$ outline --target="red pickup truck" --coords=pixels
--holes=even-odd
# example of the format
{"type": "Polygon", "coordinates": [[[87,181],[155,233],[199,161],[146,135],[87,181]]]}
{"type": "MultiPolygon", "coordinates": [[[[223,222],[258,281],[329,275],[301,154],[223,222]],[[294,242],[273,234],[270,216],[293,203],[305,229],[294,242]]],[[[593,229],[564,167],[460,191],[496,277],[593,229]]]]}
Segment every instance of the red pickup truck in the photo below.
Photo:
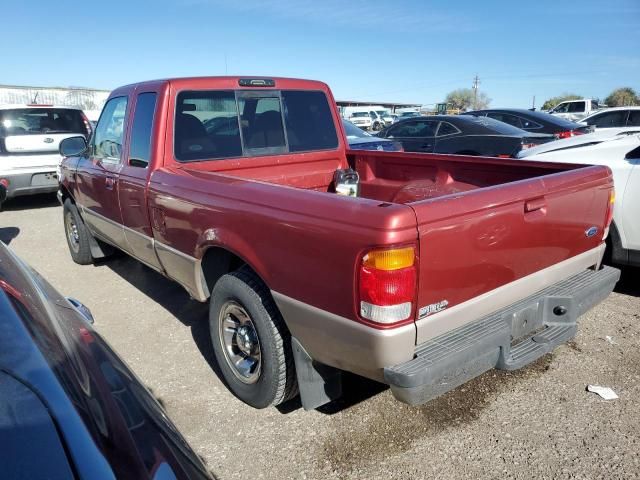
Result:
{"type": "Polygon", "coordinates": [[[183,286],[194,299],[210,304],[209,324],[214,351],[227,385],[238,398],[257,408],[278,404],[300,393],[304,409],[314,408],[339,396],[343,370],[389,384],[396,399],[412,404],[421,404],[490,369],[519,369],[575,335],[577,317],[611,293],[620,272],[600,265],[613,209],[612,175],[607,167],[557,164],[465,156],[349,150],[330,88],[322,82],[280,78],[211,77],[161,80],[122,86],[111,93],[90,142],[79,136],[63,141],[59,198],[64,207],[64,224],[71,256],[76,263],[88,264],[118,248],[183,286]]]}

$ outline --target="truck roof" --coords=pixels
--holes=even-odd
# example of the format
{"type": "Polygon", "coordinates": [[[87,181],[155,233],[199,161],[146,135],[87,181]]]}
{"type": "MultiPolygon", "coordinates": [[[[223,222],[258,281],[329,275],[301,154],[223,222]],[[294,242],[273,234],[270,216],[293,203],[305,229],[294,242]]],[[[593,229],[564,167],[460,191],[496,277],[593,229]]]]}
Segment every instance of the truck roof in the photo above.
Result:
{"type": "Polygon", "coordinates": [[[329,88],[326,83],[318,81],[305,79],[265,76],[255,76],[247,75],[245,76],[214,76],[192,77],[180,77],[160,79],[130,84],[122,86],[114,90],[110,95],[139,86],[163,83],[171,85],[174,89],[183,89],[192,88],[197,89],[210,88],[214,83],[216,88],[221,88],[233,90],[240,89],[280,89],[284,88],[289,89],[323,90],[329,92],[329,88]],[[274,82],[274,86],[256,85],[240,85],[240,80],[270,80],[274,82]]]}

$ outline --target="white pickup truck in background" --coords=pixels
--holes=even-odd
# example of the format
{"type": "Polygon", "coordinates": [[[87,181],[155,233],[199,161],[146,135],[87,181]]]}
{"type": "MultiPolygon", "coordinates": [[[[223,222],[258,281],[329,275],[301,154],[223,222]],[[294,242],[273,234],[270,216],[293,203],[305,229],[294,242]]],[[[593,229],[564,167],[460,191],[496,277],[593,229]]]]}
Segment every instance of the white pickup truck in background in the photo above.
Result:
{"type": "Polygon", "coordinates": [[[558,104],[547,112],[553,115],[572,121],[577,122],[601,108],[596,100],[583,98],[584,99],[571,100],[565,101],[558,104]]]}
{"type": "Polygon", "coordinates": [[[614,217],[607,240],[609,259],[614,264],[640,266],[640,128],[627,127],[599,130],[593,133],[556,141],[522,151],[518,156],[527,160],[564,163],[607,165],[613,172],[615,193],[614,217]]]}
{"type": "Polygon", "coordinates": [[[50,105],[12,105],[0,105],[0,183],[5,187],[7,199],[18,196],[40,193],[52,193],[58,191],[58,181],[57,170],[60,162],[59,145],[63,139],[80,134],[89,139],[91,128],[89,121],[80,108],[71,107],[61,107],[50,105]]]}

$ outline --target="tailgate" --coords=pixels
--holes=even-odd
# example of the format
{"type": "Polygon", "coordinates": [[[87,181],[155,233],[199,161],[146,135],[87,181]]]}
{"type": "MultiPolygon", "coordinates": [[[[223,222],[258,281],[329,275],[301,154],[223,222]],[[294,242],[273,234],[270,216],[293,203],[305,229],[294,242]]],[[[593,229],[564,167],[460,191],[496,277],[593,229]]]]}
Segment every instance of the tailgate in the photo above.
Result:
{"type": "Polygon", "coordinates": [[[610,193],[613,187],[610,169],[598,166],[586,166],[567,171],[412,203],[418,222],[419,248],[419,276],[416,320],[418,344],[446,331],[460,326],[513,303],[530,294],[598,262],[601,253],[610,193]]]}

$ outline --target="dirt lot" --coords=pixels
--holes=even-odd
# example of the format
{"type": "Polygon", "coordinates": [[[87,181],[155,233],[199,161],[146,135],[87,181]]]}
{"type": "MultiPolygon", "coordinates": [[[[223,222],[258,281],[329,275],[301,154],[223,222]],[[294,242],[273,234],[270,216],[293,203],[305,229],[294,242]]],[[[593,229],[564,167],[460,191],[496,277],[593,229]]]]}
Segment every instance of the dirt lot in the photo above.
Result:
{"type": "Polygon", "coordinates": [[[63,293],[79,298],[93,311],[98,329],[164,403],[171,417],[218,478],[313,479],[332,478],[401,479],[424,478],[637,478],[640,474],[640,271],[627,269],[614,294],[582,318],[577,339],[525,369],[512,374],[493,371],[423,407],[411,407],[395,402],[385,387],[357,378],[346,379],[346,398],[319,411],[304,412],[296,401],[282,409],[253,410],[235,399],[218,379],[205,321],[207,307],[193,300],[178,286],[124,255],[94,266],[80,267],[71,261],[64,238],[61,209],[52,197],[44,196],[9,202],[0,214],[0,237],[63,293]],[[588,383],[611,386],[621,398],[607,402],[584,390],[588,383]]]}

